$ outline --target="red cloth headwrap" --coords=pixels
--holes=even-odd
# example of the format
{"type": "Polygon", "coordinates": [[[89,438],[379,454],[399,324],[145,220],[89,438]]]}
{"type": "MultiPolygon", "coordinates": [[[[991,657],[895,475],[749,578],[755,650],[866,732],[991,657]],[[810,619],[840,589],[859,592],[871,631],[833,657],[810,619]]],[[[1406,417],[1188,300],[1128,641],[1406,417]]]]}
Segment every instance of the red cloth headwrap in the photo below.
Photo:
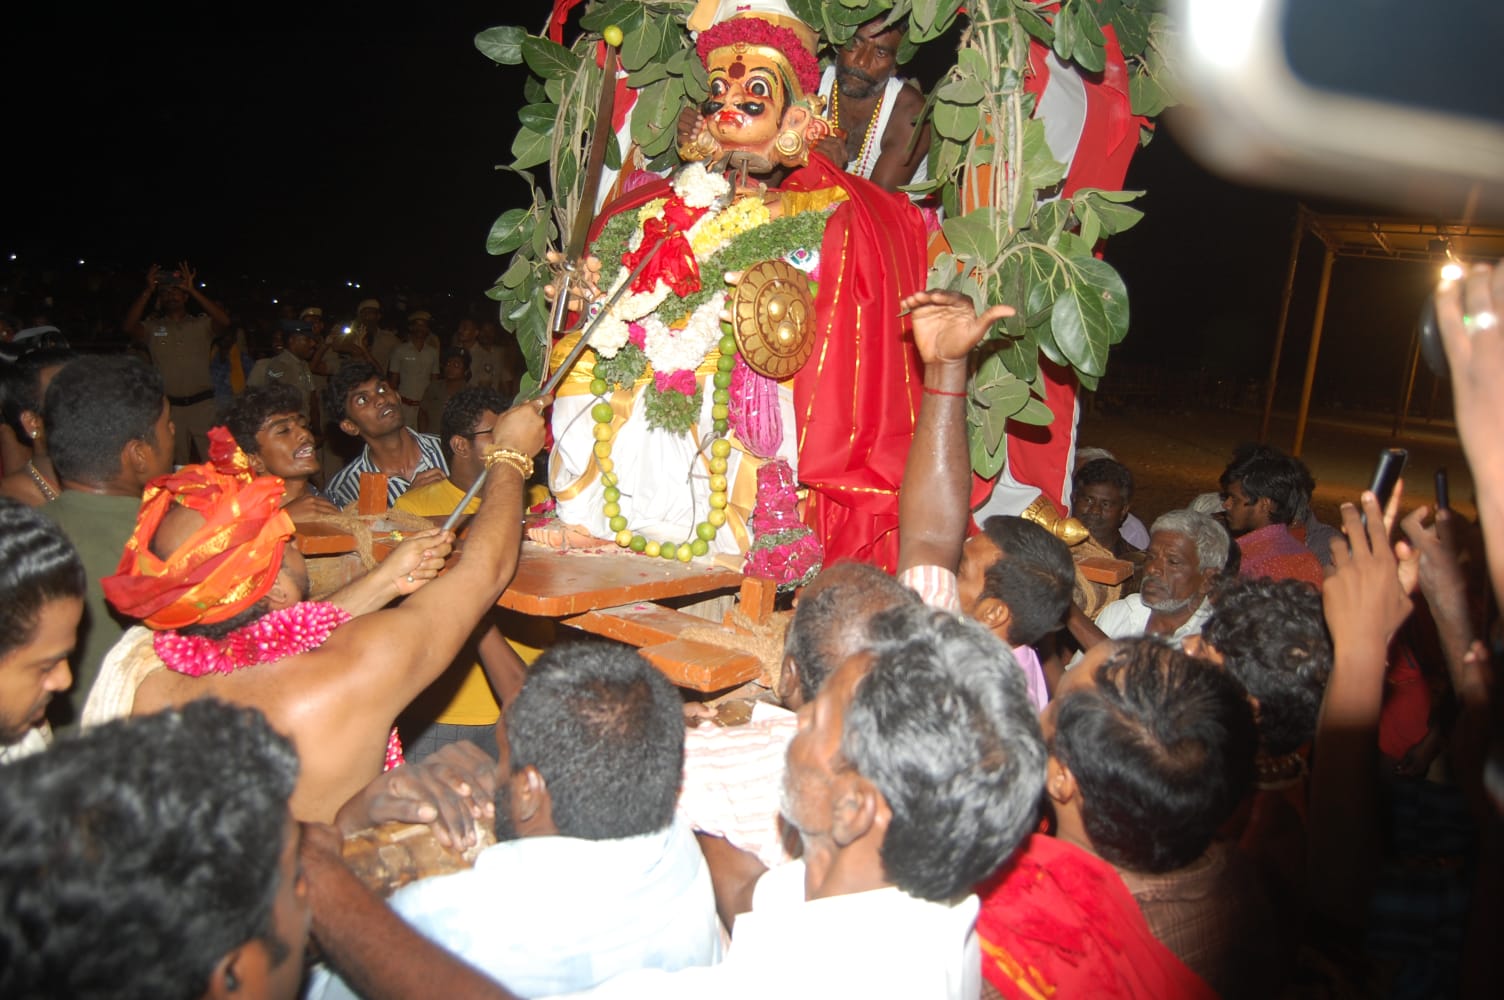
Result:
{"type": "Polygon", "coordinates": [[[135,531],[127,543],[116,575],[101,581],[106,598],[121,612],[161,631],[195,624],[213,624],[232,618],[270,592],[282,563],[283,549],[295,526],[280,506],[286,485],[279,477],[253,477],[246,459],[225,427],[211,429],[211,463],[189,466],[153,481],[146,488],[135,531]],[[166,514],[177,504],[201,514],[206,522],[166,560],[150,551],[150,543],[166,514]]]}

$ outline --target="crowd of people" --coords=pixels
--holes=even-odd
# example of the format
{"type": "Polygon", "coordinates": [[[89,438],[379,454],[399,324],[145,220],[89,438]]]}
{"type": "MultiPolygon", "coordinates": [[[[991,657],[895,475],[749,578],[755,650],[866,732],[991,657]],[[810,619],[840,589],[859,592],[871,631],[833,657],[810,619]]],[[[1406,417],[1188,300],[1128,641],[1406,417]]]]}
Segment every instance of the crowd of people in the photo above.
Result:
{"type": "MultiPolygon", "coordinates": [[[[1487,317],[1504,298],[1504,269],[1481,268],[1437,293],[1487,553],[1474,551],[1457,513],[1417,506],[1390,545],[1394,513],[1365,492],[1330,529],[1309,515],[1312,476],[1301,462],[1268,447],[1238,449],[1217,484],[1217,508],[1134,517],[1134,475],[1111,456],[1082,449],[1070,506],[1088,538],[1074,547],[1035,520],[1003,515],[972,524],[963,396],[969,351],[1005,307],[977,316],[965,297],[930,291],[909,298],[927,388],[905,472],[898,576],[856,562],[830,565],[802,590],[791,614],[778,681],[744,725],[714,726],[629,646],[564,641],[522,657],[490,614],[517,567],[525,489],[544,443],[543,398],[515,407],[492,385],[454,385],[431,438],[409,427],[397,344],[359,341],[317,395],[299,374],[250,387],[205,431],[207,462],[174,465],[197,384],[132,357],[35,351],[6,373],[6,424],[31,455],[5,479],[0,509],[0,798],[0,989],[6,996],[83,995],[451,996],[868,994],[882,996],[1258,996],[1381,991],[1385,964],[1354,946],[1373,919],[1383,846],[1369,833],[1397,783],[1436,781],[1472,807],[1474,893],[1460,963],[1435,981],[1456,989],[1487,983],[1497,918],[1499,718],[1488,623],[1504,573],[1498,451],[1488,397],[1504,373],[1504,336],[1487,317]],[[350,466],[385,471],[395,504],[420,516],[449,512],[487,469],[459,559],[451,533],[416,532],[373,571],[311,602],[307,567],[291,540],[301,519],[325,517],[350,499],[337,474],[324,484],[308,416],[313,407],[366,447],[350,466]],[[472,851],[474,865],[412,884],[382,901],[341,860],[339,836],[389,821],[431,823],[440,844],[472,851]],[[477,713],[454,715],[406,759],[393,720],[443,676],[486,692],[477,713]],[[1124,570],[1113,584],[1081,572],[1104,553],[1124,570]],[[322,961],[304,976],[310,926],[322,961]]],[[[174,313],[191,292],[167,286],[142,326],[185,339],[197,321],[174,313]]],[[[283,373],[335,349],[295,329],[283,373]]],[[[405,343],[410,355],[430,354],[425,330],[405,343]]]]}
{"type": "MultiPolygon", "coordinates": [[[[529,490],[543,485],[548,395],[516,402],[518,370],[492,323],[461,319],[446,339],[427,310],[406,310],[398,334],[377,298],[360,300],[348,326],[318,303],[287,307],[258,348],[186,263],[153,268],[120,322],[133,351],[75,354],[51,334],[10,341],[0,379],[0,989],[4,997],[682,997],[849,996],[947,998],[1488,995],[1497,977],[1504,854],[1504,711],[1494,678],[1504,577],[1504,457],[1491,395],[1504,385],[1504,267],[1479,266],[1435,293],[1462,446],[1474,475],[1480,533],[1454,510],[1360,494],[1327,526],[1311,512],[1312,470],[1266,444],[1237,447],[1216,483],[1171,511],[1136,510],[1134,472],[1102,450],[1078,449],[1064,509],[976,517],[966,421],[972,352],[1010,308],[935,289],[904,296],[885,320],[907,315],[923,379],[908,452],[866,456],[898,467],[896,574],[863,561],[833,561],[798,591],[748,720],[724,723],[626,644],[522,633],[496,609],[519,567],[529,490]],[[465,529],[404,528],[384,559],[317,592],[297,539],[372,502],[419,525],[467,515],[465,529]],[[345,846],[390,823],[425,825],[447,868],[381,896],[354,870],[345,846]],[[1425,862],[1455,870],[1448,910],[1391,873],[1398,840],[1445,829],[1457,843],[1426,845],[1425,862]],[[1456,947],[1422,966],[1400,963],[1381,932],[1407,920],[1449,927],[1456,947]]],[[[864,24],[819,84],[848,126],[820,154],[892,191],[916,175],[929,137],[913,125],[919,93],[895,78],[898,29],[864,24]]],[[[705,133],[697,110],[680,123],[691,152],[705,133]]],[[[741,97],[762,80],[737,54],[741,97]]]]}

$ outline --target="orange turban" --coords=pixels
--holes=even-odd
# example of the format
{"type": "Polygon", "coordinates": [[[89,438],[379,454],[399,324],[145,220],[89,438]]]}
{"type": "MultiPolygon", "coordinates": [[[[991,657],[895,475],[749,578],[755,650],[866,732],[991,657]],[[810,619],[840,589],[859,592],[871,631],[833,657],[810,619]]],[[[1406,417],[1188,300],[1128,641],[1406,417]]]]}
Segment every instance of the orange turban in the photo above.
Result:
{"type": "Polygon", "coordinates": [[[284,546],[295,530],[291,519],[280,507],[286,484],[279,477],[253,477],[247,459],[224,427],[210,430],[210,463],[191,465],[153,481],[145,491],[135,531],[127,543],[116,575],[102,580],[104,594],[117,609],[156,630],[166,630],[225,621],[254,604],[271,590],[281,565],[284,546]],[[165,515],[176,504],[191,508],[207,521],[165,561],[148,548],[165,515]]]}

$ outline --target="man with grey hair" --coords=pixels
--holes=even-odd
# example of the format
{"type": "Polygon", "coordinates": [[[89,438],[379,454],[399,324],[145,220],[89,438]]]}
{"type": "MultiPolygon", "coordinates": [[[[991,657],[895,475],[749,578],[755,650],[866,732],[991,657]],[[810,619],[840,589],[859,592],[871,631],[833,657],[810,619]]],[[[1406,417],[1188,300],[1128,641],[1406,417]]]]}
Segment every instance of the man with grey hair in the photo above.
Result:
{"type": "Polygon", "coordinates": [[[816,996],[899,996],[959,1000],[979,995],[981,960],[974,924],[979,904],[971,888],[1007,861],[1036,822],[1046,758],[1036,711],[1006,645],[975,622],[909,603],[877,614],[869,621],[867,648],[843,660],[801,712],[800,730],[787,751],[782,811],[802,842],[802,858],[762,873],[753,885],[741,886],[708,855],[718,897],[742,900],[748,908],[736,915],[732,946],[717,966],[623,975],[591,993],[591,997],[816,996]],[[859,956],[861,961],[832,961],[832,956],[859,956]]]}
{"type": "Polygon", "coordinates": [[[1140,592],[1107,605],[1093,622],[1074,604],[1067,615],[1067,627],[1084,652],[1105,639],[1120,639],[1146,635],[1157,636],[1177,645],[1187,636],[1198,635],[1210,612],[1206,598],[1227,560],[1229,540],[1225,531],[1209,516],[1188,510],[1176,510],[1160,516],[1152,525],[1140,592]]]}
{"type": "MultiPolygon", "coordinates": [[[[873,616],[865,649],[843,660],[801,712],[800,730],[788,750],[783,805],[803,844],[802,858],[763,873],[745,886],[707,854],[718,897],[742,900],[730,949],[718,966],[626,972],[589,992],[591,998],[821,996],[922,997],[938,1000],[968,1000],[980,994],[981,952],[974,926],[979,906],[972,887],[1009,860],[1034,827],[1047,764],[1040,723],[1006,645],[976,622],[909,604],[873,616]]],[[[514,1000],[514,993],[455,963],[404,927],[339,864],[314,853],[310,870],[319,940],[330,960],[364,996],[453,995],[514,1000]]]]}

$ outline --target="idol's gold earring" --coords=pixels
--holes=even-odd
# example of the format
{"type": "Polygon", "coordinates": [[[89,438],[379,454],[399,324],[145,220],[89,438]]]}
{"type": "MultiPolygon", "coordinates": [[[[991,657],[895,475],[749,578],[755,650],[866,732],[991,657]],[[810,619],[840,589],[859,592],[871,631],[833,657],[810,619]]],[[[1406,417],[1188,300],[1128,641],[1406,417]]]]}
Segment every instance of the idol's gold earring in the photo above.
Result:
{"type": "Polygon", "coordinates": [[[803,163],[807,158],[808,152],[805,140],[802,133],[791,128],[779,133],[774,145],[775,149],[786,162],[803,163]]]}

